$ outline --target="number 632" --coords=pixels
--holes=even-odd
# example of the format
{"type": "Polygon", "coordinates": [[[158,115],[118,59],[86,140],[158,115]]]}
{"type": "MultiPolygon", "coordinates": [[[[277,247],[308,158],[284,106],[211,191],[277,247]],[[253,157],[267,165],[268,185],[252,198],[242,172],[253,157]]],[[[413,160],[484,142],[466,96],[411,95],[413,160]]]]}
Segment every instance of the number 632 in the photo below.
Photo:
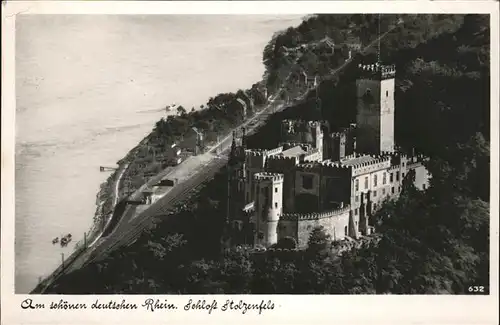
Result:
{"type": "Polygon", "coordinates": [[[484,292],[484,286],[469,286],[468,288],[468,292],[474,293],[483,292],[484,292]]]}

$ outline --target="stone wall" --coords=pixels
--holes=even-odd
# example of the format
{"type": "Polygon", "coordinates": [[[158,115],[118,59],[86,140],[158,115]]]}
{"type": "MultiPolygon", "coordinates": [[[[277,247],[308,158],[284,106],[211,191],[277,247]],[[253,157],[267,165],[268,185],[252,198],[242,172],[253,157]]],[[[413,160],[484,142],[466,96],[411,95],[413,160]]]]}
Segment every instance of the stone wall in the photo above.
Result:
{"type": "Polygon", "coordinates": [[[303,248],[307,247],[308,242],[310,234],[315,227],[319,226],[323,226],[326,233],[330,235],[333,241],[341,240],[345,238],[345,233],[349,226],[349,209],[339,214],[328,218],[308,220],[299,220],[297,226],[297,244],[299,248],[303,248]]]}
{"type": "Polygon", "coordinates": [[[345,238],[346,231],[349,231],[349,219],[350,207],[348,206],[342,208],[326,212],[320,213],[299,214],[295,213],[287,214],[283,214],[279,222],[279,238],[290,237],[296,238],[298,247],[303,248],[307,247],[307,245],[311,231],[318,226],[323,226],[327,234],[329,234],[334,241],[341,240],[345,238]]]}

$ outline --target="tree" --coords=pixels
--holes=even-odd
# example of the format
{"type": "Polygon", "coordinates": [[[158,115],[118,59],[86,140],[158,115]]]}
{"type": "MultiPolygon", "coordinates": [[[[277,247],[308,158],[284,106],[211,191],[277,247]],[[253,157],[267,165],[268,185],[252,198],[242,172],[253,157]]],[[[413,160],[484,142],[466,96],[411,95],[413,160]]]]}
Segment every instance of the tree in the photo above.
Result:
{"type": "Polygon", "coordinates": [[[310,235],[308,242],[307,252],[314,256],[322,258],[330,252],[331,244],[331,236],[325,232],[324,226],[318,226],[313,229],[310,235]]]}
{"type": "Polygon", "coordinates": [[[178,115],[182,116],[186,114],[187,111],[186,110],[183,106],[179,105],[177,108],[177,111],[178,115]]]}

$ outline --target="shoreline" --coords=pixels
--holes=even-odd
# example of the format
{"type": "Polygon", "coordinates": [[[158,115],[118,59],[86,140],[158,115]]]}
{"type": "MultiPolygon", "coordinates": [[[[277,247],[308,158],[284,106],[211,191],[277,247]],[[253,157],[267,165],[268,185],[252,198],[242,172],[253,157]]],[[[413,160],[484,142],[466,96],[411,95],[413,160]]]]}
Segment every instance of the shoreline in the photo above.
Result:
{"type": "Polygon", "coordinates": [[[41,277],[42,280],[38,282],[36,286],[28,293],[33,294],[41,294],[62,274],[65,269],[65,265],[68,265],[86,251],[87,247],[91,246],[97,242],[111,222],[114,209],[119,199],[121,190],[122,179],[128,168],[135,152],[151,137],[151,131],[134,147],[126,153],[124,157],[117,162],[118,168],[111,173],[99,186],[99,190],[96,196],[96,209],[93,217],[93,221],[88,231],[86,230],[84,239],[76,242],[72,251],[64,260],[64,264],[59,264],[59,266],[46,277],[41,277]],[[119,189],[114,197],[114,188],[119,189]],[[104,206],[107,202],[108,207],[104,206]]]}

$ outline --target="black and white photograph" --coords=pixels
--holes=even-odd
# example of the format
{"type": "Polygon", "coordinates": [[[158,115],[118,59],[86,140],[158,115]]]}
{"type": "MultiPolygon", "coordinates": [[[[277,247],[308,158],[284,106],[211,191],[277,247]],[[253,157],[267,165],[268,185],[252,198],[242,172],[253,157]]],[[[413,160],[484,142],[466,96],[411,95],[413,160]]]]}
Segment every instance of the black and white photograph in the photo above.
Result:
{"type": "MultiPolygon", "coordinates": [[[[490,240],[498,241],[498,230],[491,231],[492,214],[489,203],[498,199],[491,189],[493,163],[491,119],[492,107],[491,16],[487,13],[384,13],[384,7],[372,13],[316,13],[305,6],[303,13],[249,14],[17,14],[15,20],[15,157],[13,293],[27,297],[49,295],[203,295],[205,300],[193,300],[191,309],[209,309],[211,299],[220,295],[317,295],[454,295],[487,296],[492,293],[492,265],[499,262],[492,259],[490,240]]],[[[121,309],[120,300],[114,304],[101,303],[96,309],[121,309]]],[[[274,309],[274,302],[265,298],[259,309],[274,309]]]]}

